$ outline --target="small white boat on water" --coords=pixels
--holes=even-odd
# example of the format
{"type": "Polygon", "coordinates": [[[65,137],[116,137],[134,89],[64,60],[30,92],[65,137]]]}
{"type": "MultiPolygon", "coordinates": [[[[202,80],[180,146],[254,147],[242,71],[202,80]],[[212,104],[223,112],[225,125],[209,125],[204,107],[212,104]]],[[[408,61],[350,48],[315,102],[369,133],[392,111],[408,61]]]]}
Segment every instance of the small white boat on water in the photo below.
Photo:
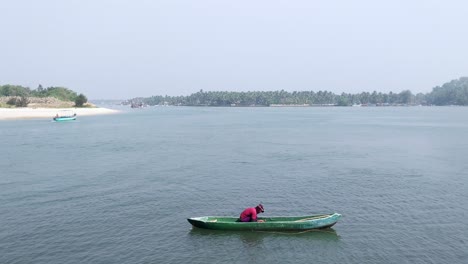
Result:
{"type": "Polygon", "coordinates": [[[57,113],[53,120],[57,122],[70,121],[76,120],[76,113],[73,112],[69,110],[65,110],[58,113],[57,113]]]}

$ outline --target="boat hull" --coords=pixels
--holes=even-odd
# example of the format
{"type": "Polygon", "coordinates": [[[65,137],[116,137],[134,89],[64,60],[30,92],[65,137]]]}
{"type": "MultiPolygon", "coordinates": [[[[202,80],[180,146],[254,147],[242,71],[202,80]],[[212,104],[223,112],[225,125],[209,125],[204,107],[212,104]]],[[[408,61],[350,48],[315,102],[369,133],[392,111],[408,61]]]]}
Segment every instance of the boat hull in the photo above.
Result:
{"type": "Polygon", "coordinates": [[[307,216],[291,217],[272,217],[266,218],[259,217],[258,220],[263,220],[266,222],[237,222],[238,218],[230,217],[222,217],[210,216],[189,218],[187,219],[194,227],[217,230],[234,230],[241,231],[239,230],[260,231],[295,231],[328,228],[334,225],[341,218],[340,214],[335,213],[333,214],[311,215],[307,216]]]}
{"type": "Polygon", "coordinates": [[[70,121],[76,120],[76,117],[74,116],[72,117],[56,117],[52,119],[57,122],[70,121]]]}

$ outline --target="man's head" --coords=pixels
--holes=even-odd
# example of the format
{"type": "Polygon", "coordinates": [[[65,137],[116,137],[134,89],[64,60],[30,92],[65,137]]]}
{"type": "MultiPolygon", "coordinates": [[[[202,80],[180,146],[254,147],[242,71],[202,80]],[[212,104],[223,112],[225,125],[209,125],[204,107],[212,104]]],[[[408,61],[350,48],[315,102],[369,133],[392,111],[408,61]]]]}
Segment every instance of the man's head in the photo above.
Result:
{"type": "Polygon", "coordinates": [[[264,212],[264,208],[262,204],[258,204],[255,208],[257,213],[263,213],[264,212]]]}

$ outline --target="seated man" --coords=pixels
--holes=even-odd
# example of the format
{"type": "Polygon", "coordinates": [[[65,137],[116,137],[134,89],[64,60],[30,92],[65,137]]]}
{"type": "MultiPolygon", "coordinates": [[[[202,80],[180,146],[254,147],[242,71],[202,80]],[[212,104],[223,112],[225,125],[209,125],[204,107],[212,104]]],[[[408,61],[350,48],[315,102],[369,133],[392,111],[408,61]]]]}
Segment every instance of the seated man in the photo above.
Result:
{"type": "Polygon", "coordinates": [[[263,220],[259,220],[257,221],[257,214],[265,212],[262,204],[260,204],[255,207],[251,207],[244,210],[240,215],[239,221],[242,222],[264,222],[263,220]]]}

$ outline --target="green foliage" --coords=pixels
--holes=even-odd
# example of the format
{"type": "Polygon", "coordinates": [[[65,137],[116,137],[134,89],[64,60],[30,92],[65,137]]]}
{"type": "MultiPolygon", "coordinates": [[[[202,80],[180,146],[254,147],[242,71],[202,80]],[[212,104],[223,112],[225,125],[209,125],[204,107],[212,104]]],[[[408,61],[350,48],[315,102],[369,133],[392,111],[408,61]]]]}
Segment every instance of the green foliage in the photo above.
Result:
{"type": "Polygon", "coordinates": [[[17,101],[16,97],[11,97],[13,98],[10,98],[7,102],[8,105],[12,106],[16,106],[16,99],[17,101]]]}
{"type": "Polygon", "coordinates": [[[202,90],[188,96],[154,96],[147,98],[137,98],[130,100],[130,103],[135,101],[150,105],[173,105],[196,106],[268,106],[276,104],[287,105],[301,105],[305,104],[314,105],[330,105],[347,106],[355,104],[372,105],[417,105],[421,104],[448,105],[468,105],[468,77],[463,77],[445,84],[441,87],[435,87],[431,93],[425,94],[420,93],[413,95],[411,91],[405,90],[399,93],[390,92],[386,94],[374,91],[371,93],[367,92],[363,92],[356,94],[348,94],[344,93],[337,95],[328,91],[302,91],[288,92],[283,90],[279,91],[268,91],[262,92],[258,91],[246,92],[228,92],[220,91],[206,92],[202,90]]]}
{"type": "Polygon", "coordinates": [[[375,92],[363,92],[359,94],[348,94],[344,93],[337,95],[328,91],[300,91],[288,92],[283,90],[279,91],[268,91],[262,92],[258,91],[248,92],[225,92],[221,91],[205,92],[201,89],[199,92],[186,96],[177,96],[173,97],[167,96],[155,96],[147,98],[134,98],[129,102],[142,102],[148,105],[174,105],[197,106],[259,106],[282,105],[328,105],[349,106],[355,104],[387,105],[408,104],[418,104],[422,103],[424,98],[420,97],[416,98],[410,91],[404,91],[398,94],[391,93],[385,94],[375,92]]]}
{"type": "Polygon", "coordinates": [[[75,106],[79,107],[83,107],[84,104],[87,103],[87,97],[82,94],[79,94],[75,99],[75,106]]]}
{"type": "Polygon", "coordinates": [[[16,101],[16,107],[27,107],[30,101],[28,97],[23,95],[24,96],[20,96],[16,101]]]}
{"type": "Polygon", "coordinates": [[[13,97],[11,97],[7,102],[7,104],[11,106],[22,107],[27,107],[29,103],[30,102],[28,97],[26,96],[18,96],[20,97],[15,96],[13,97]]]}
{"type": "Polygon", "coordinates": [[[54,97],[62,101],[71,101],[82,105],[87,102],[87,98],[81,93],[79,97],[76,92],[64,87],[52,87],[44,88],[40,84],[36,90],[30,90],[30,88],[21,86],[13,85],[0,85],[0,96],[19,96],[19,99],[11,99],[9,104],[18,106],[19,103],[22,106],[26,106],[29,102],[28,97],[54,97]]]}
{"type": "Polygon", "coordinates": [[[38,97],[54,97],[60,100],[65,101],[74,101],[77,96],[77,93],[67,88],[63,87],[49,87],[44,89],[40,84],[38,88],[38,89],[32,91],[32,95],[38,97]]]}
{"type": "Polygon", "coordinates": [[[404,91],[403,91],[398,95],[399,101],[399,103],[404,104],[410,104],[412,100],[413,96],[411,92],[412,91],[406,90],[404,91]]]}
{"type": "Polygon", "coordinates": [[[28,96],[31,92],[29,88],[16,85],[2,85],[4,86],[0,86],[0,96],[28,96]]]}
{"type": "Polygon", "coordinates": [[[440,105],[468,105],[468,77],[462,77],[462,78],[446,83],[441,87],[437,86],[438,87],[433,88],[432,92],[427,96],[429,104],[440,105]]]}
{"type": "Polygon", "coordinates": [[[348,98],[344,96],[340,96],[337,101],[337,106],[348,106],[350,105],[348,101],[348,98]]]}
{"type": "Polygon", "coordinates": [[[0,96],[11,96],[11,98],[7,101],[7,105],[19,107],[26,107],[29,103],[29,101],[28,96],[29,98],[31,92],[29,88],[15,85],[2,85],[4,86],[0,86],[0,96]]]}

